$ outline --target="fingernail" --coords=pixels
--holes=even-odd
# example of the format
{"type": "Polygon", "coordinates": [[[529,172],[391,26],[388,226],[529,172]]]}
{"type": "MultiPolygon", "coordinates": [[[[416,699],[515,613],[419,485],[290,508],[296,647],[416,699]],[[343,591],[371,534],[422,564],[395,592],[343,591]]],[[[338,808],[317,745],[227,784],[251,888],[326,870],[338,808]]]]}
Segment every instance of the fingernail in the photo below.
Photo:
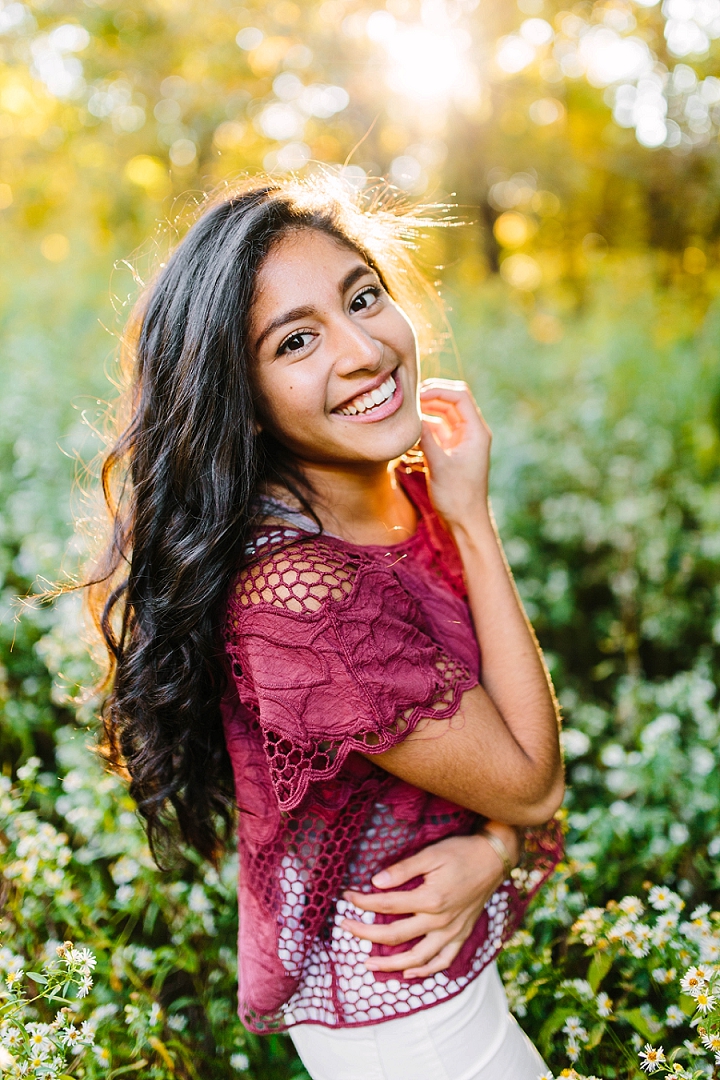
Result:
{"type": "Polygon", "coordinates": [[[372,883],[379,888],[384,888],[391,884],[391,875],[386,871],[382,871],[372,877],[372,883]]]}

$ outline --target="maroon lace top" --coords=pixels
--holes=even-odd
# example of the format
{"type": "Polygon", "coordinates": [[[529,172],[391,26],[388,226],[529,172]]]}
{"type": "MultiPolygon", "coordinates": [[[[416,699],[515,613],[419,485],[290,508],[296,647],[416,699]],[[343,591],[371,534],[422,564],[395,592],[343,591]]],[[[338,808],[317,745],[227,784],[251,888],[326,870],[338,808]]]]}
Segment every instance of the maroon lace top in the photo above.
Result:
{"type": "Polygon", "coordinates": [[[344,915],[386,922],[394,917],[361,912],[340,898],[346,888],[373,893],[372,875],[444,837],[471,833],[480,823],[477,815],[393,777],[357,752],[378,753],[400,742],[423,717],[451,717],[464,692],[478,683],[480,662],[456,547],[430,506],[422,470],[403,465],[398,475],[420,513],[417,533],[396,547],[358,546],[328,535],[312,536],[306,528],[265,526],[255,535],[249,564],[230,589],[225,636],[232,676],[222,707],[226,739],[234,770],[239,817],[239,1014],[248,1028],[261,1034],[307,1021],[338,1027],[369,1024],[431,1006],[459,992],[494,958],[517,926],[529,899],[561,856],[561,837],[557,823],[527,832],[525,864],[495,892],[457,958],[445,972],[408,982],[398,973],[368,972],[363,963],[368,953],[394,953],[408,948],[371,945],[341,930],[344,915]]]}

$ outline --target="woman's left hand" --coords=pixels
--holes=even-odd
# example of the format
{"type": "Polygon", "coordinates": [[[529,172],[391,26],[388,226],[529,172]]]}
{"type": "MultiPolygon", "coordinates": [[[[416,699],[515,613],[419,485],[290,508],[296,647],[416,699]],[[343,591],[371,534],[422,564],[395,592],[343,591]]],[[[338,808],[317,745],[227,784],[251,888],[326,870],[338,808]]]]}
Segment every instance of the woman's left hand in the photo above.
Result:
{"type": "MultiPolygon", "coordinates": [[[[343,897],[359,909],[378,913],[409,916],[390,923],[374,925],[346,918],[341,925],[357,937],[376,943],[393,946],[421,938],[410,950],[387,956],[369,956],[365,963],[369,970],[389,972],[401,970],[405,978],[423,978],[444,970],[452,963],[472,931],[487,902],[504,878],[503,867],[499,856],[483,836],[479,835],[449,837],[434,844],[374,876],[372,884],[383,889],[395,889],[413,878],[423,876],[423,883],[415,889],[371,894],[354,891],[344,892],[343,897]]],[[[491,830],[502,839],[514,862],[517,858],[519,845],[515,829],[493,821],[491,830]]]]}

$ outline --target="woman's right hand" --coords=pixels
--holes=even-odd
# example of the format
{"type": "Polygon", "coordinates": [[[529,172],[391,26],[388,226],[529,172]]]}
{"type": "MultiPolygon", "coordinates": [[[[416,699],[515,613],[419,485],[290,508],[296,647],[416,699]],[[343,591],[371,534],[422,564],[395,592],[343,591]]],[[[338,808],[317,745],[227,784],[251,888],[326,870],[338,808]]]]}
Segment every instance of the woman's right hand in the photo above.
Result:
{"type": "MultiPolygon", "coordinates": [[[[386,972],[401,971],[405,978],[423,978],[447,969],[459,953],[491,896],[502,882],[504,875],[501,859],[483,835],[449,837],[430,846],[374,876],[372,884],[385,890],[393,890],[416,877],[423,877],[423,883],[415,889],[406,891],[386,891],[370,894],[354,891],[345,892],[344,898],[360,909],[377,913],[410,916],[382,924],[369,924],[350,919],[343,920],[343,927],[358,937],[375,943],[396,946],[420,938],[411,949],[386,956],[369,956],[365,964],[369,970],[386,972]]],[[[514,864],[519,856],[519,841],[515,829],[497,822],[486,825],[501,839],[514,864]]]]}

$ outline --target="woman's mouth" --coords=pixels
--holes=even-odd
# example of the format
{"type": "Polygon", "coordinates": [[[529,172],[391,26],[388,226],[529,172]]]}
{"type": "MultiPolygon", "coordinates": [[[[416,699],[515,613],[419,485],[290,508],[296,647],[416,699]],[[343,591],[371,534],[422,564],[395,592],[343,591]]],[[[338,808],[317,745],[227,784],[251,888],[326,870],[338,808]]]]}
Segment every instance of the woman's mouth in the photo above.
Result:
{"type": "Polygon", "coordinates": [[[356,421],[365,422],[370,422],[382,419],[392,414],[399,409],[403,401],[402,387],[392,373],[380,386],[369,392],[359,395],[340,408],[333,410],[334,414],[356,421]]]}

